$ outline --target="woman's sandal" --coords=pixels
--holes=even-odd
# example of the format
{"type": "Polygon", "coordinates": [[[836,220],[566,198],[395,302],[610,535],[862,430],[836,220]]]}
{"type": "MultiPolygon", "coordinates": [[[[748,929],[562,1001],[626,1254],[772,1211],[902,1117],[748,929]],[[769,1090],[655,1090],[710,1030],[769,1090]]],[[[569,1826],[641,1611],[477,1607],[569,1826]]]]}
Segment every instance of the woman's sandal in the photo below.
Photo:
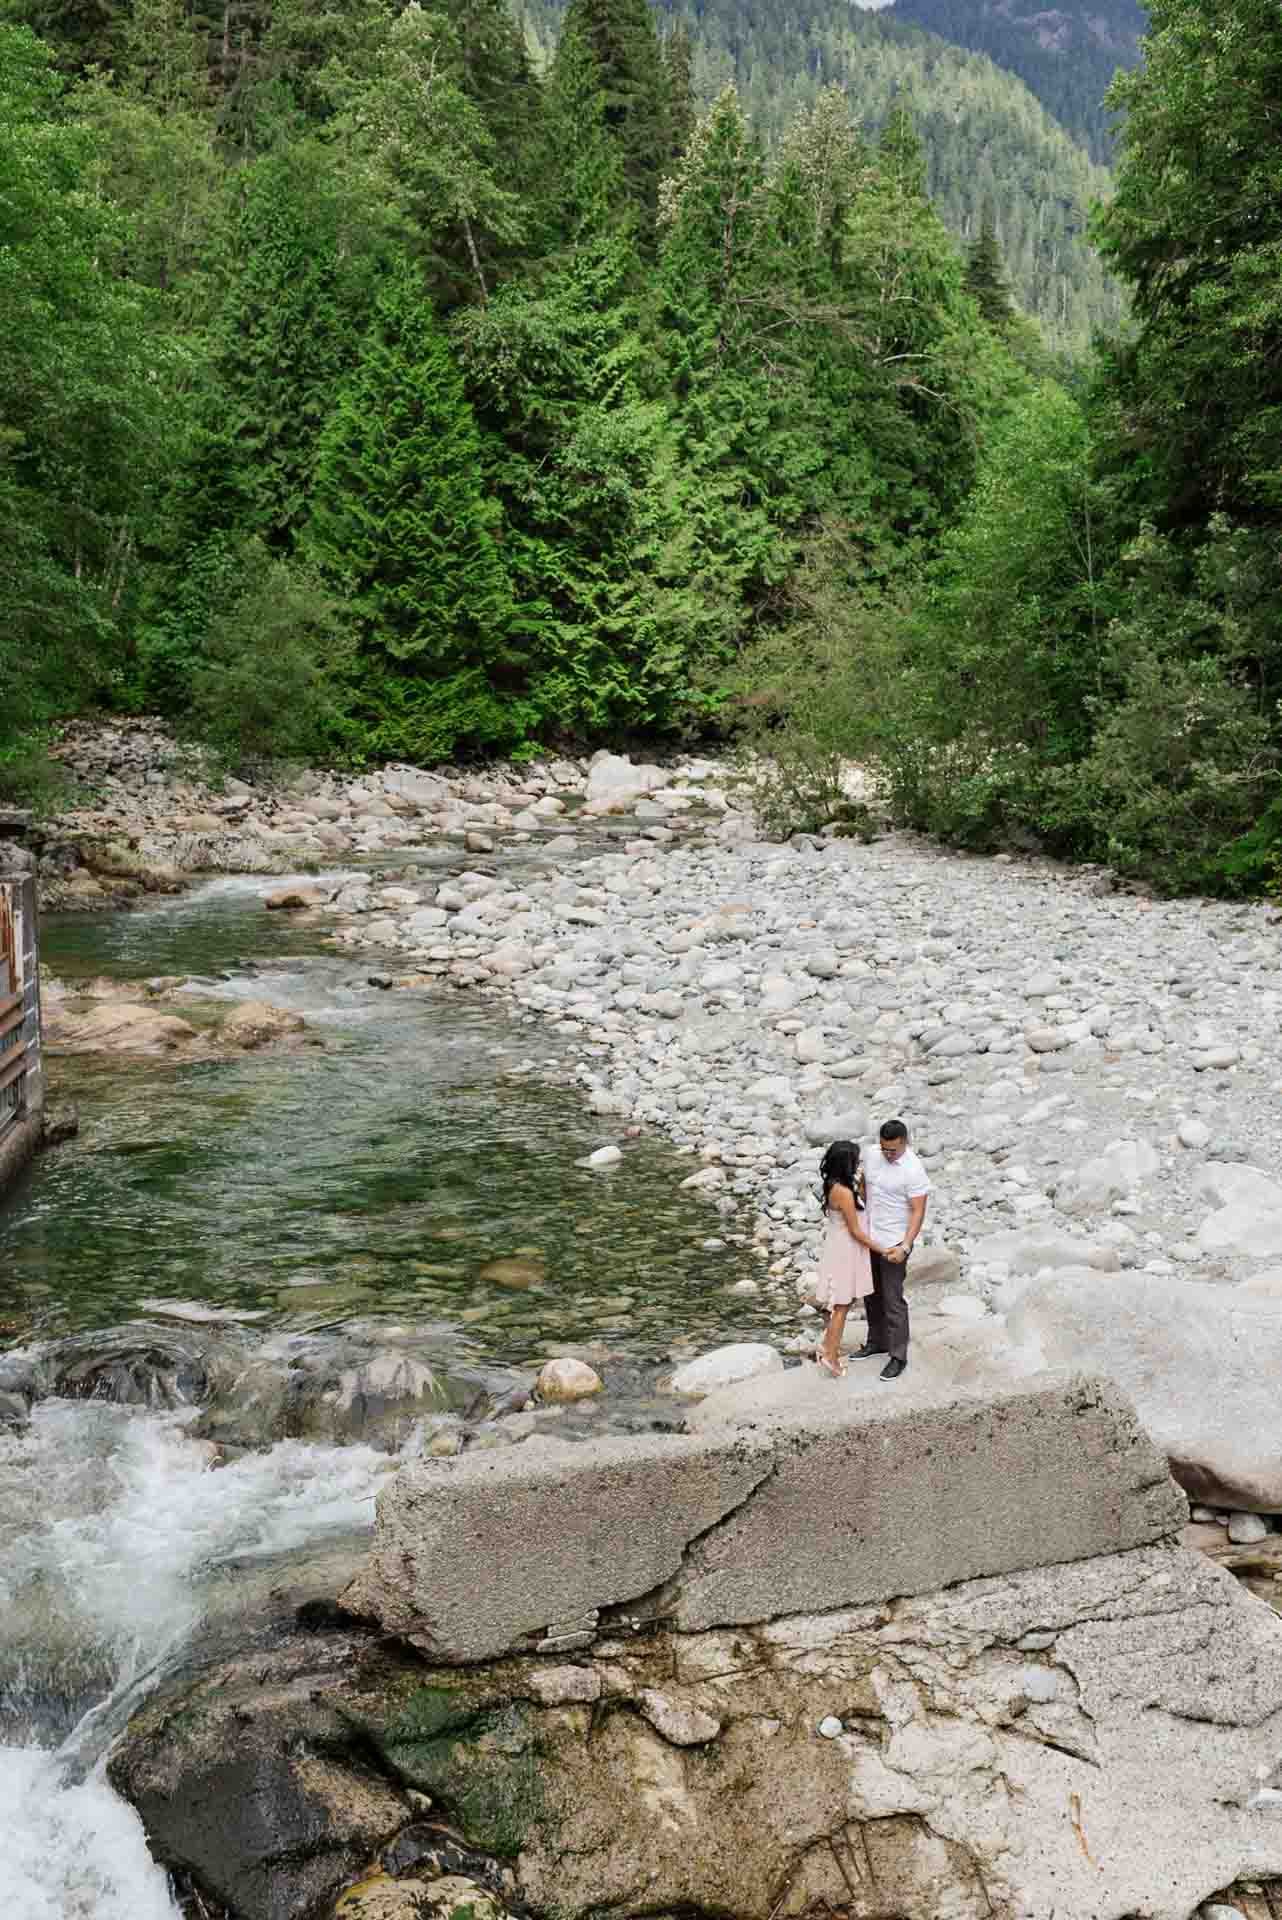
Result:
{"type": "Polygon", "coordinates": [[[819,1366],[835,1378],[845,1378],[847,1371],[845,1364],[840,1362],[835,1364],[826,1357],[820,1350],[816,1349],[816,1360],[819,1366]]]}

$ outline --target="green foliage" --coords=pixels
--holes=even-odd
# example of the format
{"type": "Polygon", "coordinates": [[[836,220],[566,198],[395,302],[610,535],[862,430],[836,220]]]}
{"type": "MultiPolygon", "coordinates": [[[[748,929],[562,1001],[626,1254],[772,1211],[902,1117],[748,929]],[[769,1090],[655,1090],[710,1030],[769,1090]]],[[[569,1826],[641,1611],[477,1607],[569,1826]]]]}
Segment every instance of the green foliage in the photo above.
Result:
{"type": "Polygon", "coordinates": [[[1014,309],[996,235],[995,213],[991,206],[985,206],[979,232],[967,254],[965,284],[986,322],[998,332],[1006,334],[1014,317],[1014,309]]]}
{"type": "Polygon", "coordinates": [[[405,750],[387,735],[398,712],[409,736],[436,738],[436,758],[455,744],[444,736],[453,725],[459,738],[493,739],[496,724],[474,725],[483,664],[504,665],[512,602],[497,540],[497,518],[482,496],[478,435],[460,378],[416,272],[403,269],[381,296],[357,365],[337,399],[318,457],[306,547],[349,609],[363,657],[372,662],[372,735],[384,752],[405,750]],[[413,716],[390,691],[387,668],[404,678],[413,716]]]}
{"type": "Polygon", "coordinates": [[[234,572],[227,597],[210,618],[198,661],[190,671],[187,720],[198,736],[209,742],[239,769],[274,760],[333,759],[350,734],[338,695],[350,650],[336,602],[320,581],[299,562],[274,556],[260,541],[249,539],[230,556],[234,572]]]}
{"type": "MultiPolygon", "coordinates": [[[[996,233],[1014,297],[1055,351],[1082,352],[1098,332],[1115,333],[1124,313],[1120,290],[1086,240],[1090,208],[1112,191],[1109,172],[1090,158],[1020,80],[980,52],[969,52],[964,18],[956,34],[941,26],[941,39],[905,23],[901,4],[877,13],[850,6],[849,0],[795,0],[786,8],[760,6],[753,0],[706,0],[695,10],[684,0],[659,0],[660,23],[683,22],[694,32],[693,84],[695,100],[706,109],[730,83],[736,87],[746,117],[757,134],[773,147],[825,89],[836,86],[846,95],[851,115],[866,138],[874,140],[906,98],[923,142],[929,196],[954,239],[967,246],[980,231],[985,206],[997,208],[996,233]]],[[[563,0],[524,0],[523,14],[549,48],[556,40],[563,0]]],[[[1115,62],[1109,61],[1090,83],[1089,109],[1099,121],[1101,94],[1115,62]]],[[[1032,29],[1006,23],[1012,35],[1023,36],[1032,29]]]]}
{"type": "Polygon", "coordinates": [[[374,223],[352,230],[356,209],[328,151],[311,139],[304,139],[254,162],[242,172],[232,245],[238,266],[214,329],[210,364],[198,394],[190,466],[179,490],[176,517],[185,549],[214,533],[251,532],[281,551],[295,538],[308,510],[320,435],[339,385],[354,364],[378,271],[381,234],[374,223]]]}
{"type": "Polygon", "coordinates": [[[499,137],[470,85],[470,62],[492,91],[505,59],[511,71],[508,90],[498,92],[498,107],[506,108],[510,91],[528,82],[514,27],[493,5],[468,9],[466,29],[412,0],[391,24],[366,82],[354,88],[332,131],[348,159],[362,169],[364,198],[397,211],[410,246],[432,260],[438,292],[451,303],[466,294],[484,300],[498,268],[522,235],[523,218],[515,185],[504,184],[499,137]]]}
{"type": "Polygon", "coordinates": [[[1123,366],[1127,448],[1142,448],[1155,488],[1153,504],[1176,525],[1198,525],[1217,509],[1237,520],[1274,520],[1282,495],[1282,177],[1275,142],[1266,136],[1276,107],[1276,80],[1282,56],[1282,15],[1264,0],[1157,0],[1144,69],[1119,79],[1112,98],[1127,114],[1116,197],[1101,213],[1096,228],[1105,256],[1133,285],[1139,335],[1123,366]]]}
{"type": "Polygon", "coordinates": [[[777,838],[827,827],[849,834],[866,832],[870,818],[865,801],[853,801],[847,788],[851,761],[875,758],[885,722],[885,701],[897,671],[892,637],[897,611],[852,566],[854,528],[829,518],[805,544],[787,591],[785,618],[746,649],[732,672],[730,714],[736,723],[741,779],[763,831],[777,838]]]}
{"type": "Polygon", "coordinates": [[[582,49],[591,57],[602,99],[604,123],[617,149],[628,199],[637,213],[643,230],[648,232],[655,215],[660,174],[671,155],[673,106],[670,79],[664,70],[653,16],[646,0],[568,0],[554,64],[579,58],[582,49]]]}
{"type": "Polygon", "coordinates": [[[154,507],[154,482],[170,444],[166,412],[173,362],[169,341],[153,329],[146,300],[107,271],[120,243],[116,218],[89,190],[97,152],[91,135],[71,120],[47,50],[25,29],[0,27],[0,509],[6,529],[0,572],[0,752],[11,752],[49,717],[109,683],[121,649],[120,621],[132,598],[136,542],[154,507]]]}

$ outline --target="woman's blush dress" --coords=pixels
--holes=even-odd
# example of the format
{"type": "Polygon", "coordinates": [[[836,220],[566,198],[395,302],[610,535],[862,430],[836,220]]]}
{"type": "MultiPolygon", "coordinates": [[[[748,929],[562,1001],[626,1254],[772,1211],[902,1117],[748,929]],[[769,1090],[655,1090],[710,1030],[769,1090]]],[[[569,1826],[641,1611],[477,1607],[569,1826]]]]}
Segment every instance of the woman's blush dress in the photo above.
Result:
{"type": "MultiPolygon", "coordinates": [[[[873,1285],[869,1251],[853,1238],[842,1215],[831,1206],[827,1211],[827,1229],[820,1257],[815,1303],[823,1310],[850,1304],[872,1293],[873,1285]]],[[[856,1212],[860,1231],[867,1233],[867,1222],[865,1213],[856,1212]]]]}

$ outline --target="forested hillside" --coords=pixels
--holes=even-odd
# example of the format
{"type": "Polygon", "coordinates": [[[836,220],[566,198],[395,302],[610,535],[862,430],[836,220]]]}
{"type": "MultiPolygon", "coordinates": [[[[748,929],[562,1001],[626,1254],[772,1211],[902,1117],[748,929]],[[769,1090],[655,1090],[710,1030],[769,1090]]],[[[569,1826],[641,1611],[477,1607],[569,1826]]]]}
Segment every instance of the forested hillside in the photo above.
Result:
{"type": "MultiPolygon", "coordinates": [[[[1080,399],[1047,385],[1021,399],[989,434],[972,491],[891,616],[852,611],[822,572],[808,586],[808,615],[758,667],[796,732],[796,767],[814,774],[828,754],[857,752],[880,767],[897,817],[976,846],[1031,843],[1101,860],[1167,888],[1282,889],[1282,302],[1282,148],[1276,134],[1276,75],[1282,68],[1282,15],[1271,0],[1154,0],[1145,65],[1117,82],[1113,101],[1126,112],[1116,195],[1097,223],[1103,253],[1134,294],[1134,331],[1104,353],[1080,399]]],[[[814,816],[832,797],[797,777],[814,816]]]]}
{"type": "Polygon", "coordinates": [[[746,641],[789,620],[794,582],[822,528],[839,527],[849,591],[874,598],[913,567],[965,500],[983,441],[1041,351],[1012,312],[989,233],[968,270],[932,209],[912,116],[898,111],[869,147],[838,90],[818,94],[766,152],[731,89],[697,120],[682,36],[660,43],[644,0],[574,0],[545,77],[535,72],[504,0],[448,0],[440,12],[354,0],[341,11],[284,0],[269,15],[190,15],[179,0],[139,0],[101,36],[111,64],[82,70],[84,11],[45,21],[54,39],[0,28],[0,239],[5,542],[0,724],[11,754],[50,716],[91,698],[171,712],[230,752],[431,757],[698,728],[724,709],[731,670],[746,641]]]}
{"type": "MultiPolygon", "coordinates": [[[[992,216],[1015,297],[1053,346],[1080,352],[1097,332],[1114,332],[1121,318],[1120,293],[1086,238],[1089,209],[1111,192],[1111,181],[1020,82],[989,59],[899,23],[894,15],[863,12],[845,0],[797,0],[783,8],[758,0],[706,0],[696,14],[663,0],[656,10],[662,29],[679,22],[692,36],[694,95],[704,105],[733,82],[753,125],[771,142],[828,85],[844,88],[859,126],[874,140],[897,105],[908,101],[925,148],[929,192],[945,223],[964,247],[976,239],[987,210],[992,216]]],[[[562,0],[526,0],[521,12],[535,47],[545,51],[554,42],[562,0]]],[[[1113,68],[1090,65],[1099,108],[1113,68]]]]}
{"type": "Polygon", "coordinates": [[[894,0],[893,18],[923,28],[955,44],[983,54],[1022,80],[1058,122],[1086,147],[1097,163],[1110,164],[1115,152],[1115,117],[1105,105],[1105,95],[1117,70],[1135,66],[1139,58],[1139,39],[1146,30],[1147,14],[1134,0],[1094,0],[1044,7],[1031,0],[894,0]]]}
{"type": "Polygon", "coordinates": [[[0,688],[0,782],[26,783],[50,724],[89,703],[162,710],[240,763],[281,753],[357,763],[738,730],[770,747],[770,818],[794,826],[830,818],[843,756],[862,757],[896,818],[980,847],[1032,841],[1173,887],[1257,888],[1282,877],[1282,478],[1282,161],[1271,138],[1282,25],[1274,0],[1155,0],[1147,62],[1114,89],[1125,116],[1116,197],[1095,216],[1102,253],[1133,295],[1134,325],[1067,387],[1012,302],[992,220],[961,254],[932,204],[915,116],[902,99],[870,143],[840,88],[823,89],[767,145],[732,87],[699,114],[690,36],[659,34],[643,0],[573,0],[545,73],[501,0],[446,0],[441,9],[278,0],[274,11],[199,16],[175,0],[139,0],[126,18],[75,5],[44,26],[0,26],[0,688]]]}

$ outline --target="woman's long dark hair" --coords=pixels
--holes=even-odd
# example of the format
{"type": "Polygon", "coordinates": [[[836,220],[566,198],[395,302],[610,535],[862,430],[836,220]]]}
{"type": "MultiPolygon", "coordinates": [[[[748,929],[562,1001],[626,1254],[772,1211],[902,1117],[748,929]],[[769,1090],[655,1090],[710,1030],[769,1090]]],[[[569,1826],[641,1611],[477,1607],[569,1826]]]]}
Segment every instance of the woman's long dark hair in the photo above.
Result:
{"type": "Polygon", "coordinates": [[[850,1140],[836,1140],[826,1149],[820,1164],[820,1175],[822,1182],[821,1206],[824,1213],[828,1211],[831,1189],[835,1184],[846,1185],[858,1201],[858,1184],[860,1176],[860,1147],[850,1140]]]}

